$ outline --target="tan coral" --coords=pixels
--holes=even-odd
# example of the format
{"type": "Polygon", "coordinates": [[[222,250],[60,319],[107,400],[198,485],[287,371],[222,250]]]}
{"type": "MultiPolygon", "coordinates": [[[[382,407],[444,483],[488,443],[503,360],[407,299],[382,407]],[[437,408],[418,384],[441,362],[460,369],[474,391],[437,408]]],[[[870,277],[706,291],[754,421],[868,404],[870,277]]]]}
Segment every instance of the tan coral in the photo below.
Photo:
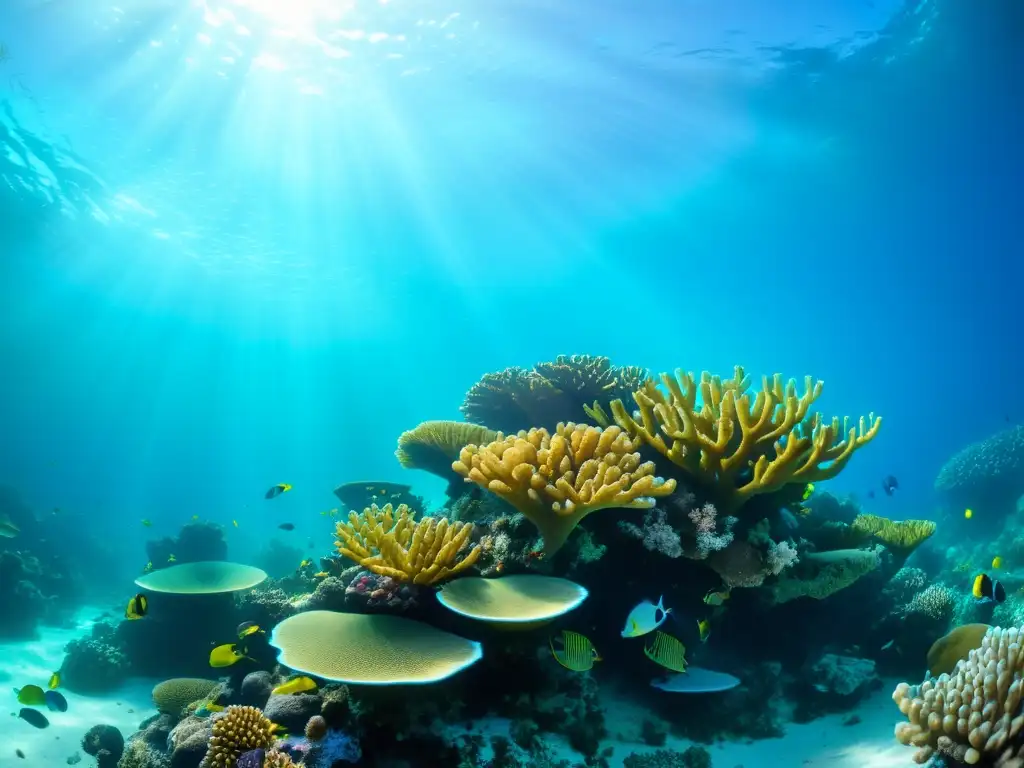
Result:
{"type": "Polygon", "coordinates": [[[373,572],[403,582],[409,582],[420,585],[431,585],[456,575],[473,566],[483,550],[480,545],[475,546],[463,557],[459,557],[461,551],[467,546],[473,530],[472,524],[427,517],[415,522],[413,512],[404,504],[395,509],[389,503],[382,508],[374,504],[359,514],[350,511],[349,521],[336,523],[336,534],[339,540],[335,542],[338,552],[373,572]]]}
{"type": "Polygon", "coordinates": [[[598,407],[587,411],[601,423],[614,422],[664,455],[699,482],[719,488],[727,511],[738,508],[753,495],[777,490],[789,483],[806,483],[832,478],[843,469],[855,450],[875,438],[882,420],[871,415],[855,424],[835,418],[828,424],[809,409],[822,392],[823,383],[806,376],[802,395],[793,379],[785,383],[781,375],[763,378],[761,388],[752,396],[749,391],[750,379],[738,365],[732,379],[724,380],[705,371],[698,382],[694,375],[680,370],[660,375],[664,390],[649,382],[632,396],[640,412],[634,416],[619,399],[611,403],[612,417],[598,407]]]}
{"type": "Polygon", "coordinates": [[[411,469],[422,469],[447,479],[452,476],[451,463],[457,459],[461,448],[470,444],[484,444],[503,438],[502,434],[479,425],[454,421],[434,420],[421,423],[411,430],[407,430],[399,437],[396,456],[403,467],[411,469]]]}
{"type": "Polygon", "coordinates": [[[908,554],[932,535],[937,527],[935,521],[925,520],[913,520],[895,521],[876,515],[861,513],[851,523],[851,530],[866,537],[872,536],[894,549],[903,553],[908,554]]]}
{"type": "Polygon", "coordinates": [[[581,424],[558,424],[554,435],[543,429],[532,429],[484,446],[471,445],[464,448],[452,468],[460,475],[503,498],[534,523],[543,538],[545,555],[552,555],[563,545],[574,528],[587,515],[604,508],[649,508],[654,506],[654,497],[667,496],[675,490],[675,480],[665,481],[655,476],[653,462],[642,463],[638,451],[641,441],[631,438],[619,427],[600,428],[581,424]]]}
{"type": "Polygon", "coordinates": [[[248,706],[230,706],[223,712],[215,716],[207,752],[199,768],[234,768],[238,758],[242,753],[255,749],[269,749],[273,744],[274,724],[265,717],[260,709],[248,706]]]}
{"type": "Polygon", "coordinates": [[[1024,629],[991,627],[986,633],[979,647],[970,651],[949,674],[942,674],[917,686],[900,683],[893,692],[893,700],[909,721],[897,723],[894,734],[901,743],[918,748],[913,760],[920,764],[932,758],[936,751],[970,765],[978,764],[983,759],[1002,768],[1023,768],[1024,753],[1018,746],[1020,732],[1024,725],[1024,714],[1018,713],[1022,694],[1024,658],[1021,643],[1024,638],[1024,629]]]}

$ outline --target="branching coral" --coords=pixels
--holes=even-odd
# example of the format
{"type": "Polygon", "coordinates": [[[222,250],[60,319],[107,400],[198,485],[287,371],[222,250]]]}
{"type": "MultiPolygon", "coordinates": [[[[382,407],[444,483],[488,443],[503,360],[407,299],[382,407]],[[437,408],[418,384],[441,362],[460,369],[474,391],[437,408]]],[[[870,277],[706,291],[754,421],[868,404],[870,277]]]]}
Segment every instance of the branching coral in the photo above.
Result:
{"type": "Polygon", "coordinates": [[[215,715],[207,753],[199,768],[233,768],[242,753],[256,749],[269,749],[273,744],[273,724],[258,708],[246,706],[230,706],[222,713],[215,715]]]}
{"type": "Polygon", "coordinates": [[[537,527],[544,541],[544,554],[551,556],[561,548],[574,528],[583,518],[599,509],[621,507],[648,509],[654,506],[654,498],[672,494],[676,482],[655,477],[653,462],[642,463],[638,452],[639,440],[630,439],[619,427],[600,428],[569,423],[559,424],[553,436],[544,429],[533,429],[485,446],[470,445],[464,448],[452,468],[470,482],[474,482],[508,501],[537,527]]]}
{"type": "Polygon", "coordinates": [[[911,614],[919,614],[935,621],[945,621],[951,618],[956,608],[959,594],[956,590],[942,584],[932,584],[921,591],[914,594],[910,601],[902,608],[904,616],[911,614]]]}
{"type": "Polygon", "coordinates": [[[987,630],[979,648],[972,649],[950,674],[942,674],[935,680],[928,679],[917,687],[902,683],[893,692],[893,700],[909,721],[896,725],[895,736],[902,744],[919,747],[913,759],[918,763],[924,763],[937,753],[969,765],[979,764],[984,758],[986,763],[1007,768],[1020,768],[1024,763],[1024,751],[1018,737],[1024,727],[1024,714],[1018,712],[1022,694],[1024,659],[1020,644],[1024,634],[1022,629],[992,627],[987,630]]]}
{"type": "Polygon", "coordinates": [[[932,535],[936,529],[936,523],[929,520],[918,520],[894,521],[887,518],[869,514],[859,514],[851,524],[851,530],[856,534],[875,538],[895,550],[908,554],[932,535]]]}
{"type": "MultiPolygon", "coordinates": [[[[679,371],[661,376],[665,391],[650,382],[632,396],[640,412],[635,417],[619,399],[611,403],[612,419],[632,436],[639,437],[689,474],[696,481],[716,488],[728,510],[736,509],[754,495],[778,490],[788,483],[804,483],[832,478],[844,468],[855,450],[875,438],[882,420],[871,416],[852,426],[846,418],[824,423],[819,414],[810,412],[810,407],[822,392],[823,384],[806,377],[803,395],[798,393],[795,380],[785,383],[780,375],[763,378],[761,389],[752,397],[749,392],[750,380],[739,366],[730,381],[704,372],[698,382],[693,374],[679,371]]],[[[601,408],[587,409],[598,422],[606,425],[612,420],[601,408]]]]}
{"type": "Polygon", "coordinates": [[[404,504],[395,509],[388,503],[383,508],[373,505],[359,514],[351,511],[348,521],[336,523],[336,533],[339,539],[335,544],[339,553],[378,575],[391,577],[397,581],[425,585],[434,584],[458,574],[474,565],[483,550],[479,545],[472,547],[466,555],[460,559],[460,552],[466,547],[473,530],[472,524],[427,517],[415,522],[413,512],[404,504]]]}

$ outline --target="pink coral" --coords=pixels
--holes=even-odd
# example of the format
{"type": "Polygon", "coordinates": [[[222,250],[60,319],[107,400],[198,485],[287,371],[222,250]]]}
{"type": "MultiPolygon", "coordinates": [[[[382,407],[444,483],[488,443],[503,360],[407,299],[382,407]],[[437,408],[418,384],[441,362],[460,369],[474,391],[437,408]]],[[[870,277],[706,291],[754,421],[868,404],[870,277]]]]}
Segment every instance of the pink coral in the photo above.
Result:
{"type": "Polygon", "coordinates": [[[767,555],[767,567],[769,572],[773,575],[778,575],[782,570],[795,564],[799,561],[797,550],[787,541],[781,542],[777,542],[771,541],[767,555]]]}
{"type": "Polygon", "coordinates": [[[718,521],[718,513],[713,504],[707,503],[702,507],[693,509],[687,514],[695,526],[697,550],[693,559],[705,559],[709,553],[725,549],[733,540],[732,526],[738,521],[733,517],[727,517],[722,520],[722,533],[717,533],[718,521]]]}

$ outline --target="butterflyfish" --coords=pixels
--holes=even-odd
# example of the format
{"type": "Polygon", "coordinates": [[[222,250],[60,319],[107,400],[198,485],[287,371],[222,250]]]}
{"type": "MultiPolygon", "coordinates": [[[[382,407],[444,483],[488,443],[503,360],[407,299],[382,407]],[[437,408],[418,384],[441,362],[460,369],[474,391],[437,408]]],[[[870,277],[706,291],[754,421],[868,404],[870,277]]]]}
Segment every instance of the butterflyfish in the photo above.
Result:
{"type": "Polygon", "coordinates": [[[721,606],[725,601],[729,599],[732,589],[726,588],[721,590],[711,590],[704,596],[703,601],[706,604],[712,606],[721,606]]]}
{"type": "Polygon", "coordinates": [[[236,630],[238,638],[241,639],[257,633],[266,634],[259,625],[251,621],[246,621],[239,624],[236,630]]]}
{"type": "Polygon", "coordinates": [[[807,483],[803,491],[802,496],[802,501],[808,500],[814,492],[815,488],[814,483],[807,483]]]}
{"type": "Polygon", "coordinates": [[[709,620],[705,618],[697,621],[698,626],[700,642],[706,642],[710,634],[710,624],[709,620]]]}
{"type": "Polygon", "coordinates": [[[292,485],[283,483],[272,486],[266,493],[264,498],[269,499],[273,499],[288,491],[292,490],[292,485]]]}
{"type": "Polygon", "coordinates": [[[629,614],[621,634],[622,637],[638,637],[653,631],[659,627],[666,619],[671,609],[666,609],[663,605],[663,597],[660,597],[657,606],[648,600],[641,601],[629,614]]]}
{"type": "Polygon", "coordinates": [[[35,728],[42,729],[49,727],[49,720],[40,712],[30,708],[23,708],[18,712],[18,717],[24,720],[35,728]]]}
{"type": "Polygon", "coordinates": [[[31,684],[23,686],[21,689],[15,689],[19,703],[29,706],[45,706],[46,702],[45,693],[41,687],[31,684]]]}
{"type": "Polygon", "coordinates": [[[645,655],[653,661],[666,668],[679,673],[686,672],[687,664],[685,657],[685,647],[679,640],[672,636],[658,631],[651,642],[644,649],[645,655]]]}
{"type": "Polygon", "coordinates": [[[62,694],[55,690],[48,690],[44,692],[45,703],[48,709],[52,711],[66,712],[68,708],[68,703],[66,699],[62,694]]]}
{"type": "Polygon", "coordinates": [[[564,667],[574,672],[584,672],[593,668],[595,662],[602,660],[589,639],[581,634],[563,629],[561,636],[562,649],[555,649],[554,638],[549,641],[552,653],[556,661],[564,667]]]}
{"type": "Polygon", "coordinates": [[[129,600],[125,613],[125,618],[129,620],[135,620],[140,619],[145,616],[148,611],[148,598],[142,594],[138,594],[129,600]]]}
{"type": "Polygon", "coordinates": [[[317,689],[317,684],[309,676],[300,676],[289,680],[271,690],[272,695],[290,695],[317,689]]]}
{"type": "Polygon", "coordinates": [[[48,683],[48,687],[50,690],[54,690],[58,688],[61,684],[61,680],[59,672],[53,672],[50,677],[48,683]]]}
{"type": "Polygon", "coordinates": [[[221,668],[230,666],[243,659],[248,658],[244,649],[233,643],[228,643],[216,647],[211,651],[209,659],[209,666],[216,668],[221,668]]]}
{"type": "Polygon", "coordinates": [[[972,588],[972,595],[980,604],[993,603],[993,602],[998,604],[1004,602],[1006,598],[1005,590],[1000,582],[992,579],[986,574],[982,573],[975,577],[972,588]]]}

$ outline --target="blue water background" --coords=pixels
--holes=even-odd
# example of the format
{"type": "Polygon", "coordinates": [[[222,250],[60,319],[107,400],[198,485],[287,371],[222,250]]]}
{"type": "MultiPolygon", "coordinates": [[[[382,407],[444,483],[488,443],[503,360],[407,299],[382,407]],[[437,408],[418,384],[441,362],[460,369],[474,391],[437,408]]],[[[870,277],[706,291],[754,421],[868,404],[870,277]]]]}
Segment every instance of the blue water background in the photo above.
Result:
{"type": "Polygon", "coordinates": [[[559,3],[497,1],[473,9],[450,2],[356,3],[338,19],[269,18],[239,5],[11,3],[0,6],[0,93],[9,109],[2,119],[51,142],[89,170],[55,170],[57,180],[75,175],[83,191],[72,216],[40,204],[42,193],[4,194],[0,344],[0,480],[16,486],[40,511],[58,507],[75,530],[98,530],[118,540],[127,573],[144,563],[143,539],[174,532],[193,515],[227,524],[232,556],[243,561],[286,521],[296,523],[295,541],[330,547],[330,526],[316,513],[333,505],[332,487],[356,479],[408,480],[438,500],[442,482],[400,469],[393,456],[397,435],[425,418],[456,418],[465,390],[484,373],[582,351],[652,368],[812,375],[826,382],[820,407],[828,415],[883,414],[883,431],[828,488],[863,494],[890,472],[900,478],[901,494],[869,503],[869,510],[895,517],[935,516],[932,481],[943,460],[967,442],[1024,419],[1020,404],[1022,114],[1013,82],[1022,73],[1022,9],[1015,2],[790,2],[784,12],[756,0],[559,3]],[[262,492],[280,481],[295,491],[268,503],[262,492]]]}

